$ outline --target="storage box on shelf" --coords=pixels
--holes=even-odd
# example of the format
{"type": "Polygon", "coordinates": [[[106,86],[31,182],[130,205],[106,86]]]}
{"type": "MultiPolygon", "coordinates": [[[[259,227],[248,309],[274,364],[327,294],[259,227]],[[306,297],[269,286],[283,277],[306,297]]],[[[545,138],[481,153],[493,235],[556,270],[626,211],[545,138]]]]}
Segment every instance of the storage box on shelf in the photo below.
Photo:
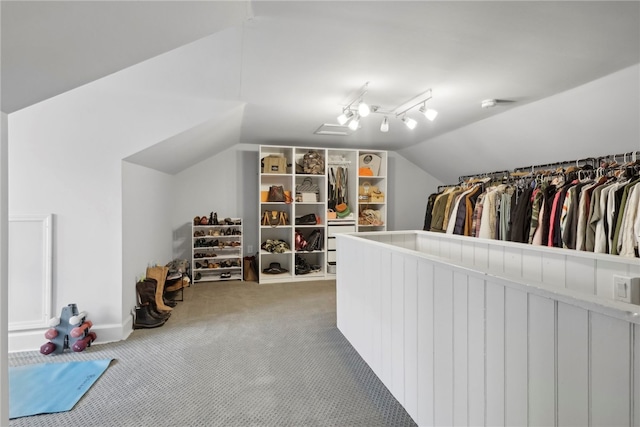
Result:
{"type": "MultiPolygon", "coordinates": [[[[328,249],[328,229],[327,208],[335,209],[336,188],[342,203],[349,206],[350,215],[336,214],[337,224],[346,224],[352,228],[348,231],[358,231],[358,211],[366,205],[358,203],[358,188],[360,184],[358,169],[361,157],[367,160],[375,175],[368,177],[382,193],[386,193],[386,152],[342,149],[272,146],[260,146],[259,207],[260,222],[258,239],[261,246],[271,240],[271,249],[276,241],[285,242],[289,249],[280,248],[279,252],[261,249],[258,259],[260,283],[281,282],[333,278],[331,262],[335,262],[335,249],[328,249]],[[312,250],[296,249],[296,234],[307,240],[315,230],[320,230],[320,245],[312,250]],[[284,201],[270,201],[268,195],[272,186],[280,186],[287,196],[284,201]],[[287,219],[285,224],[281,221],[280,211],[287,219]],[[316,222],[307,222],[314,217],[316,222]]],[[[386,230],[386,201],[369,202],[365,207],[380,211],[381,224],[362,226],[365,231],[386,230]]]]}
{"type": "Polygon", "coordinates": [[[193,283],[228,280],[243,280],[243,243],[242,220],[238,218],[228,218],[227,223],[223,219],[219,225],[192,225],[192,279],[193,283]]]}

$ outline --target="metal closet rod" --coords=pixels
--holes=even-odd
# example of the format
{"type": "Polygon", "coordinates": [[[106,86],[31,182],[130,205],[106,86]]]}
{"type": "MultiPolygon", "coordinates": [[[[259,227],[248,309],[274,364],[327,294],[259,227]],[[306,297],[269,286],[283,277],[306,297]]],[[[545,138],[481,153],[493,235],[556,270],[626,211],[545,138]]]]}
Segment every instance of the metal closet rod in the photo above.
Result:
{"type": "Polygon", "coordinates": [[[486,173],[472,174],[473,175],[461,176],[459,178],[459,184],[467,179],[473,178],[490,177],[495,178],[500,177],[509,176],[510,172],[511,171],[505,170],[503,171],[498,171],[486,173]]]}
{"type": "MultiPolygon", "coordinates": [[[[582,162],[586,162],[584,163],[590,162],[592,167],[596,170],[599,166],[601,161],[605,159],[612,158],[615,162],[619,158],[623,158],[623,161],[632,160],[634,161],[640,159],[640,151],[633,151],[631,152],[606,155],[598,157],[592,157],[581,159],[557,162],[545,164],[533,165],[522,167],[514,168],[512,172],[525,171],[534,171],[538,169],[553,167],[558,167],[564,165],[574,165],[578,166],[582,162]]],[[[451,184],[438,186],[438,191],[442,188],[453,187],[458,185],[468,179],[472,178],[489,177],[510,176],[511,171],[506,170],[504,171],[498,171],[494,172],[473,174],[459,177],[459,182],[456,184],[451,184]]]]}
{"type": "Polygon", "coordinates": [[[628,155],[630,160],[632,157],[634,161],[635,159],[640,156],[640,151],[633,151],[625,153],[617,154],[613,154],[596,157],[592,157],[583,159],[574,160],[557,162],[548,164],[534,165],[519,168],[515,168],[514,171],[523,171],[532,170],[551,167],[551,166],[574,165],[579,166],[579,162],[591,162],[591,165],[595,168],[597,168],[602,160],[610,158],[614,158],[614,162],[619,157],[623,158],[625,162],[628,155]]]}
{"type": "Polygon", "coordinates": [[[535,171],[536,169],[540,169],[552,167],[556,167],[564,165],[574,165],[579,167],[580,162],[585,162],[585,164],[589,164],[586,162],[591,162],[591,167],[597,168],[600,158],[596,158],[590,157],[591,158],[577,159],[578,160],[561,161],[547,164],[533,165],[522,167],[515,168],[513,172],[520,171],[535,171]]]}

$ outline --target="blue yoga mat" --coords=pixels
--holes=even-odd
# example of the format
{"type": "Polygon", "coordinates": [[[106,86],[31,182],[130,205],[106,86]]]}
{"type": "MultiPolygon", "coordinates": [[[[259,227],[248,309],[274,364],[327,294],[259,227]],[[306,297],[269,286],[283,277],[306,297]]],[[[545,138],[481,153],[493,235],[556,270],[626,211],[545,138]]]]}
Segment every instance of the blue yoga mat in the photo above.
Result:
{"type": "Polygon", "coordinates": [[[112,359],[59,363],[48,363],[13,367],[9,367],[9,419],[39,414],[62,412],[71,410],[74,406],[109,366],[112,359]]]}

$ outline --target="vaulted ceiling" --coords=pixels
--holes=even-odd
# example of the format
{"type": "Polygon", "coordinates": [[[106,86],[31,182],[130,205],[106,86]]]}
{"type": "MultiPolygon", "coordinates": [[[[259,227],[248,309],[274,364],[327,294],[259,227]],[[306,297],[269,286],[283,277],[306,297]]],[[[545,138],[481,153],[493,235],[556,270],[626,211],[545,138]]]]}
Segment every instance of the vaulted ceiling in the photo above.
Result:
{"type": "MultiPolygon", "coordinates": [[[[229,109],[196,129],[186,129],[170,143],[188,145],[191,140],[207,144],[206,133],[215,131],[216,123],[232,117],[233,130],[227,125],[222,133],[245,143],[364,147],[396,150],[407,148],[489,117],[565,91],[640,62],[640,3],[635,1],[484,2],[404,1],[193,1],[158,2],[154,1],[1,1],[1,108],[9,114],[169,53],[183,51],[191,55],[206,55],[215,66],[202,70],[211,81],[202,83],[201,95],[231,102],[229,109]],[[335,124],[342,107],[366,82],[370,82],[364,101],[390,110],[430,88],[434,97],[427,104],[441,113],[433,123],[419,117],[417,108],[406,113],[420,122],[412,132],[391,115],[389,133],[379,132],[382,116],[373,114],[362,120],[360,129],[345,136],[315,135],[314,131],[324,124],[335,124]],[[488,97],[511,101],[496,108],[480,109],[480,102],[488,97]]],[[[162,169],[162,148],[151,149],[137,160],[162,169]]],[[[184,159],[184,168],[194,159],[184,159]]]]}

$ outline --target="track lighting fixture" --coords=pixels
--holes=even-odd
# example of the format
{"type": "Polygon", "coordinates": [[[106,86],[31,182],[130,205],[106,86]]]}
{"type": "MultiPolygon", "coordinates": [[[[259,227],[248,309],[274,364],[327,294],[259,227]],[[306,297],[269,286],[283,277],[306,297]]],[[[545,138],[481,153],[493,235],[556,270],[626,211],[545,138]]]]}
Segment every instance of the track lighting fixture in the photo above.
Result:
{"type": "Polygon", "coordinates": [[[360,116],[361,115],[357,114],[356,115],[351,121],[348,126],[352,131],[356,131],[357,130],[359,125],[360,116]]]}
{"type": "Polygon", "coordinates": [[[420,107],[419,112],[423,114],[428,120],[433,121],[437,117],[438,113],[436,110],[426,108],[426,102],[420,107]]]}
{"type": "Polygon", "coordinates": [[[388,132],[389,130],[389,123],[388,118],[389,117],[385,116],[381,124],[380,129],[381,132],[388,132]]]}
{"type": "Polygon", "coordinates": [[[414,130],[417,125],[417,121],[411,118],[405,116],[405,117],[402,118],[402,120],[409,129],[414,130]]]}
{"type": "Polygon", "coordinates": [[[349,110],[343,110],[342,114],[339,116],[338,116],[337,120],[340,125],[343,125],[349,121],[353,116],[353,112],[349,110]]]}
{"type": "Polygon", "coordinates": [[[410,129],[415,129],[418,123],[415,119],[406,116],[406,113],[420,105],[419,111],[430,121],[434,121],[438,114],[436,110],[427,107],[426,104],[432,97],[432,91],[431,89],[419,94],[402,104],[392,109],[385,108],[378,106],[369,106],[364,100],[364,96],[368,91],[369,82],[367,82],[349,101],[342,105],[342,114],[337,118],[339,125],[344,125],[349,122],[348,127],[353,131],[358,130],[360,118],[365,117],[372,113],[385,115],[380,127],[381,132],[389,132],[389,116],[394,116],[399,119],[410,129]]]}
{"type": "Polygon", "coordinates": [[[371,111],[369,106],[363,101],[359,101],[361,102],[358,105],[358,112],[361,117],[365,117],[369,115],[371,111]]]}

